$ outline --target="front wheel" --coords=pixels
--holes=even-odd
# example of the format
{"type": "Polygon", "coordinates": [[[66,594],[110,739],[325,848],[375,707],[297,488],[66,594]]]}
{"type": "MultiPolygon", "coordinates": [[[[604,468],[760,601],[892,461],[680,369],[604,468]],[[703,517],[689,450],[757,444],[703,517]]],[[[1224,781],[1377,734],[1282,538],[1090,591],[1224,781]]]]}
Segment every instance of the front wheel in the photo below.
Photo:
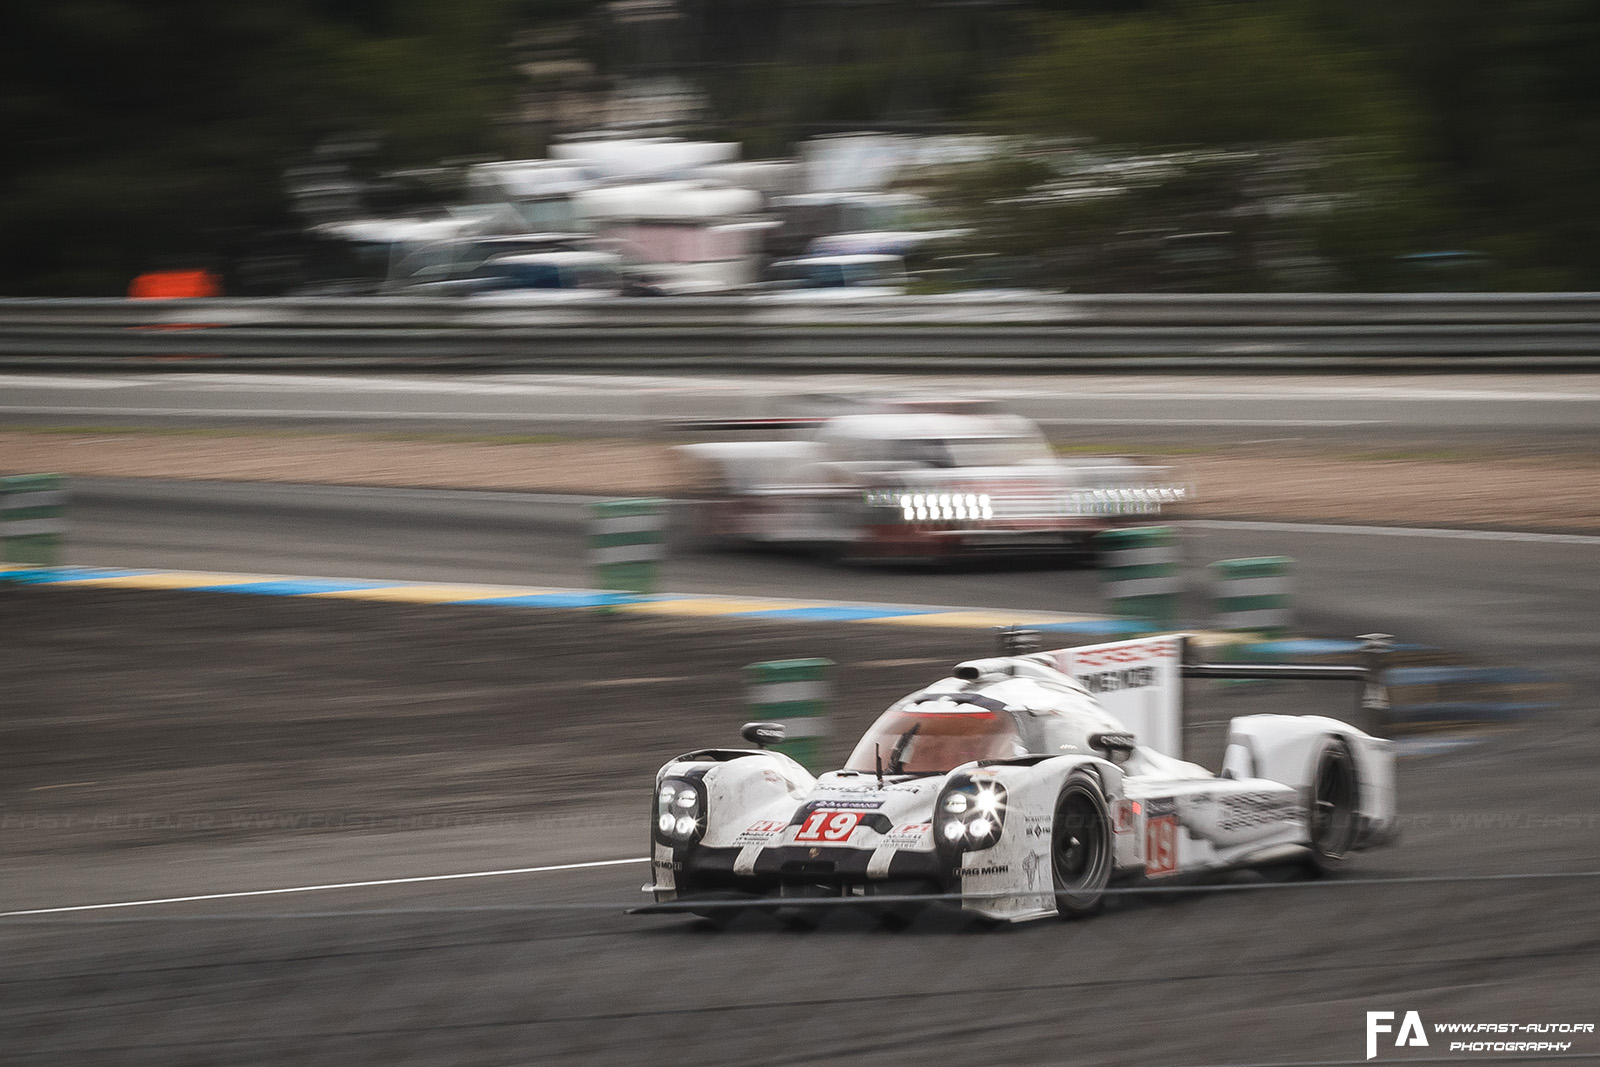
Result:
{"type": "Polygon", "coordinates": [[[1339,868],[1353,847],[1357,838],[1359,785],[1355,761],[1348,743],[1341,738],[1329,738],[1317,756],[1308,817],[1312,854],[1310,865],[1319,874],[1339,868]]]}
{"type": "Polygon", "coordinates": [[[1085,778],[1077,777],[1066,782],[1057,802],[1052,833],[1051,860],[1057,910],[1062,919],[1088,917],[1101,909],[1112,869],[1112,830],[1105,802],[1098,788],[1085,778]]]}

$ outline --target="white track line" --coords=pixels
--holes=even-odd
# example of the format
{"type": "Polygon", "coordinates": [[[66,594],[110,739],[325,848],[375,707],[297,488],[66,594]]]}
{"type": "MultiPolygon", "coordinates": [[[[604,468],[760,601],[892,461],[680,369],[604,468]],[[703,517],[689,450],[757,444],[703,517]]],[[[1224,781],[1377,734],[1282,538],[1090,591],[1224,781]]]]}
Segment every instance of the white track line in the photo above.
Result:
{"type": "Polygon", "coordinates": [[[398,885],[550,872],[648,862],[648,857],[630,858],[510,869],[398,878],[194,895],[164,898],[0,912],[0,918],[8,918],[130,908],[168,904],[306,893],[345,889],[398,885]]]}
{"type": "Polygon", "coordinates": [[[1370,535],[1401,537],[1600,546],[1600,536],[1504,531],[1466,530],[1442,528],[1426,528],[1231,520],[1189,520],[1186,525],[1198,529],[1370,535]]]}

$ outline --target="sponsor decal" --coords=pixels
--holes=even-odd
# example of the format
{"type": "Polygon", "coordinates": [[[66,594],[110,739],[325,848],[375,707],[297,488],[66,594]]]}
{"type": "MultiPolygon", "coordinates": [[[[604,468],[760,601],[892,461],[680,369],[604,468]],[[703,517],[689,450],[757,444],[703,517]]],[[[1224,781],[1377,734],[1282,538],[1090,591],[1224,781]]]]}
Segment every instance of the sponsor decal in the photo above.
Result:
{"type": "Polygon", "coordinates": [[[1218,820],[1220,830],[1229,831],[1287,822],[1298,822],[1303,814],[1298,799],[1291,795],[1258,793],[1233,795],[1221,798],[1222,810],[1218,820]]]}
{"type": "Polygon", "coordinates": [[[807,802],[802,811],[806,813],[822,809],[871,811],[881,808],[883,803],[881,799],[870,800],[843,798],[833,798],[807,802]]]}
{"type": "Polygon", "coordinates": [[[785,821],[769,820],[763,820],[752,824],[735,837],[735,843],[740,845],[759,844],[767,844],[782,833],[788,825],[785,821]]]}
{"type": "Polygon", "coordinates": [[[1178,654],[1178,642],[1171,640],[1158,641],[1143,641],[1132,643],[1132,647],[1109,647],[1093,650],[1073,650],[1076,664],[1080,668],[1117,667],[1156,658],[1175,658],[1178,654]]]}
{"type": "Polygon", "coordinates": [[[931,831],[933,824],[926,822],[901,825],[886,836],[886,844],[892,847],[908,847],[917,845],[923,842],[931,831]]]}
{"type": "Polygon", "coordinates": [[[1040,864],[1044,856],[1039,853],[1030,853],[1024,857],[1022,866],[1028,890],[1033,890],[1040,864]]]}
{"type": "Polygon", "coordinates": [[[671,861],[655,860],[652,864],[653,868],[660,870],[675,871],[680,871],[684,868],[681,861],[671,861]]]}
{"type": "Polygon", "coordinates": [[[839,811],[819,809],[809,812],[794,838],[796,842],[809,841],[841,842],[847,840],[861,822],[862,814],[859,810],[847,810],[839,811]]]}
{"type": "Polygon", "coordinates": [[[1090,694],[1097,694],[1149,687],[1158,684],[1155,666],[1143,666],[1103,671],[1078,676],[1077,680],[1090,694]]]}
{"type": "Polygon", "coordinates": [[[1174,874],[1178,868],[1178,820],[1175,814],[1147,817],[1145,825],[1146,876],[1157,877],[1174,874]]]}
{"type": "Polygon", "coordinates": [[[977,877],[1009,873],[1010,868],[1009,864],[990,865],[958,868],[956,874],[962,877],[977,877]]]}
{"type": "Polygon", "coordinates": [[[1124,798],[1120,800],[1113,810],[1113,825],[1114,833],[1119,834],[1130,832],[1135,826],[1142,809],[1139,802],[1124,798]]]}

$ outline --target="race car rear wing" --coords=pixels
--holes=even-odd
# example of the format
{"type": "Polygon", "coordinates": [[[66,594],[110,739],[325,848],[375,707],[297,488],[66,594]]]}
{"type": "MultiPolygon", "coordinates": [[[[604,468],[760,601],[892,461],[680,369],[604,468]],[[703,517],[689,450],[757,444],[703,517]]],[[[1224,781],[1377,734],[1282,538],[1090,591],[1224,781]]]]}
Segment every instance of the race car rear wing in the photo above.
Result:
{"type": "Polygon", "coordinates": [[[1363,665],[1211,663],[1194,661],[1191,654],[1197,647],[1188,634],[1173,634],[1036,652],[1037,633],[1006,628],[998,633],[1003,654],[1028,655],[1061,671],[1076,680],[1137,736],[1142,744],[1166,755],[1183,758],[1183,678],[1292,681],[1343,681],[1361,684],[1360,711],[1368,718],[1378,717],[1390,707],[1382,680],[1383,656],[1393,648],[1390,634],[1362,634],[1363,665]]]}

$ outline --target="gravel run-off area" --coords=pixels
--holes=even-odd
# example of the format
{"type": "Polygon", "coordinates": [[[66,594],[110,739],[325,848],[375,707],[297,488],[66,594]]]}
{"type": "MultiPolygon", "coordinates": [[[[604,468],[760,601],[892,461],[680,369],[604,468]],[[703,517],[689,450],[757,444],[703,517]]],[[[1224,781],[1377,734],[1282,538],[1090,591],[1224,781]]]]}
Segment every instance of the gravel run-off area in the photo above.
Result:
{"type": "MultiPolygon", "coordinates": [[[[689,471],[675,461],[670,444],[636,440],[487,440],[412,436],[190,432],[56,432],[0,431],[0,473],[52,472],[86,476],[182,478],[378,486],[594,493],[680,495],[693,491],[689,471]]],[[[1407,451],[1355,453],[1288,451],[1260,444],[1141,459],[1169,466],[1195,489],[1191,516],[1600,532],[1600,456],[1407,451]]]]}

